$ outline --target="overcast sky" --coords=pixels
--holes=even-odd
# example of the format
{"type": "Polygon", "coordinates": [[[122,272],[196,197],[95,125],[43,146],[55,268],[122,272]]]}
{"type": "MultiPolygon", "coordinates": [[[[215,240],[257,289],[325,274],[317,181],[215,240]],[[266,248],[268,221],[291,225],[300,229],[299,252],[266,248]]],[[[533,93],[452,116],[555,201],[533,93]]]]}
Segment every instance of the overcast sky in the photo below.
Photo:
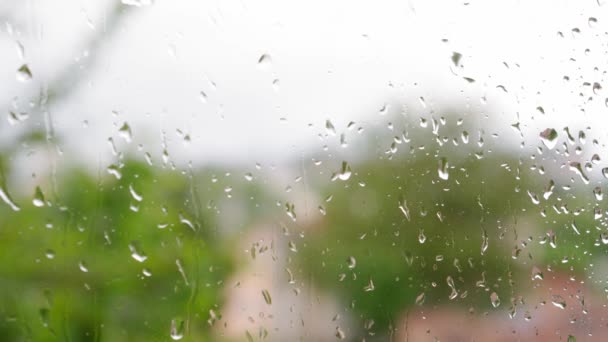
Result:
{"type": "MultiPolygon", "coordinates": [[[[604,143],[606,122],[606,10],[595,0],[573,1],[428,1],[241,1],[157,0],[150,6],[120,5],[130,10],[112,35],[106,25],[114,1],[84,0],[30,1],[1,5],[0,47],[3,58],[0,64],[0,100],[4,103],[38,89],[67,67],[82,82],[51,109],[52,125],[62,138],[66,158],[88,157],[101,162],[112,159],[107,140],[112,137],[120,151],[143,143],[143,150],[159,158],[163,132],[173,159],[203,164],[210,162],[280,162],[304,151],[320,150],[324,143],[317,135],[326,133],[325,120],[330,119],[338,132],[354,136],[357,131],[345,131],[350,120],[365,128],[386,125],[386,117],[379,113],[386,102],[394,105],[388,109],[399,113],[396,103],[408,104],[408,116],[427,118],[449,105],[487,113],[490,130],[499,131],[506,146],[518,147],[521,139],[509,126],[519,121],[529,145],[538,146],[540,129],[569,126],[575,131],[591,125],[588,135],[604,143]],[[26,63],[34,75],[30,82],[17,81],[16,70],[26,63]],[[94,52],[88,51],[85,42],[101,32],[105,40],[94,52]],[[126,121],[131,127],[134,139],[129,145],[117,131],[126,121]],[[186,147],[177,129],[190,136],[192,142],[186,147]],[[453,65],[453,52],[463,55],[458,65],[453,65]],[[604,87],[594,94],[592,86],[596,81],[604,87]],[[19,56],[17,44],[23,45],[24,57],[19,56]],[[86,62],[95,53],[91,66],[86,62]],[[423,96],[426,107],[418,100],[423,96]]],[[[3,121],[2,132],[12,129],[3,121]]]]}

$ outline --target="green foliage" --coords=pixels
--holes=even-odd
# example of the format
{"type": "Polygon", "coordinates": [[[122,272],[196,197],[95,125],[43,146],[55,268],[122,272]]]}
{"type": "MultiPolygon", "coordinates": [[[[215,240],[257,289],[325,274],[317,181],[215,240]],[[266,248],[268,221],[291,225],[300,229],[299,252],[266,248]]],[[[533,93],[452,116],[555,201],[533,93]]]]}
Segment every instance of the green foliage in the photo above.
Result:
{"type": "Polygon", "coordinates": [[[139,162],[129,161],[120,170],[122,177],[118,180],[106,174],[96,179],[82,170],[74,169],[62,177],[57,186],[61,191],[56,200],[48,190],[44,208],[22,202],[22,209],[19,213],[2,206],[0,229],[0,334],[14,340],[34,340],[38,341],[62,339],[73,341],[166,340],[169,335],[171,319],[186,320],[190,336],[196,340],[209,332],[209,310],[218,308],[222,302],[223,281],[235,267],[225,240],[221,240],[216,232],[216,214],[195,201],[189,178],[174,172],[153,169],[139,162]],[[131,247],[148,258],[140,263],[132,257],[131,247]],[[132,196],[130,188],[144,198],[140,203],[132,196]],[[85,263],[88,272],[83,272],[78,266],[85,263]],[[150,277],[143,275],[144,268],[151,273],[150,277]],[[183,268],[183,276],[177,264],[178,260],[183,268]]]}

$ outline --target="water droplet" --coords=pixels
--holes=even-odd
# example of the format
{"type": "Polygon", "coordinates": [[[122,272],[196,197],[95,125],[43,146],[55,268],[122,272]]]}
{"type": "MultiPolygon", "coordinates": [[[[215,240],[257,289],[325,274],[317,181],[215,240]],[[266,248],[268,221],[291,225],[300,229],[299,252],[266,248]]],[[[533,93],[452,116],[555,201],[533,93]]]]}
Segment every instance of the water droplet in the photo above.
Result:
{"type": "Polygon", "coordinates": [[[482,232],[482,237],[481,251],[481,255],[484,255],[486,252],[489,246],[489,239],[487,233],[485,229],[483,229],[482,232]]]}
{"type": "Polygon", "coordinates": [[[453,52],[451,58],[451,60],[453,64],[455,67],[459,67],[460,66],[460,62],[462,58],[462,54],[458,52],[453,52]]]}
{"type": "Polygon", "coordinates": [[[267,70],[270,69],[272,63],[272,59],[270,55],[268,54],[264,54],[260,56],[257,63],[259,68],[263,70],[267,70]]]}
{"type": "Polygon", "coordinates": [[[266,304],[271,305],[272,303],[272,299],[270,294],[267,289],[263,289],[265,290],[262,290],[262,295],[266,304]]]}
{"type": "Polygon", "coordinates": [[[107,172],[111,175],[112,175],[118,180],[120,180],[122,176],[122,174],[120,171],[118,166],[114,164],[111,165],[107,167],[107,172]]]}
{"type": "Polygon", "coordinates": [[[343,161],[341,170],[338,174],[338,178],[341,180],[345,181],[349,179],[352,173],[350,165],[345,161],[343,161]]]}
{"type": "Polygon", "coordinates": [[[17,71],[16,75],[16,79],[21,82],[26,82],[31,80],[33,76],[32,73],[27,64],[23,64],[17,71]]]}
{"type": "Polygon", "coordinates": [[[56,255],[54,250],[50,249],[47,249],[45,253],[46,258],[49,259],[54,259],[56,255]]]}
{"type": "Polygon", "coordinates": [[[496,292],[492,292],[491,296],[490,294],[490,299],[491,303],[494,308],[497,308],[500,304],[501,303],[498,295],[496,292]]]}
{"type": "Polygon", "coordinates": [[[41,308],[39,311],[39,315],[43,326],[48,328],[49,327],[50,317],[50,310],[47,308],[41,308]]]}
{"type": "Polygon", "coordinates": [[[548,128],[546,129],[540,133],[541,140],[546,147],[550,149],[553,149],[557,143],[558,134],[556,130],[552,128],[548,128]]]}
{"type": "Polygon", "coordinates": [[[20,211],[20,207],[14,202],[4,186],[5,185],[0,185],[0,197],[3,201],[6,204],[14,211],[20,211]]]}
{"type": "Polygon", "coordinates": [[[341,340],[345,339],[346,336],[344,332],[340,327],[336,327],[336,331],[335,334],[336,338],[340,339],[341,340]]]}
{"type": "Polygon", "coordinates": [[[416,297],[415,304],[420,306],[424,304],[425,298],[425,292],[421,293],[416,297]]]}
{"type": "Polygon", "coordinates": [[[18,113],[11,111],[9,111],[7,119],[10,125],[13,126],[26,120],[29,118],[29,114],[26,112],[18,112],[18,113]]]}
{"type": "Polygon", "coordinates": [[[141,202],[143,199],[143,197],[135,191],[132,185],[133,184],[129,185],[129,189],[130,193],[134,200],[141,202]]]}
{"type": "Polygon", "coordinates": [[[132,241],[128,246],[131,253],[132,258],[141,263],[148,259],[147,258],[147,257],[141,248],[139,242],[137,241],[132,241]]]}
{"type": "Polygon", "coordinates": [[[78,265],[79,269],[83,272],[85,273],[89,272],[89,270],[87,265],[84,261],[80,261],[78,265]]]}
{"type": "Polygon", "coordinates": [[[126,122],[120,127],[119,131],[119,135],[128,143],[130,143],[132,140],[132,134],[130,126],[126,122]]]}
{"type": "Polygon", "coordinates": [[[184,336],[184,329],[185,325],[183,320],[173,319],[171,322],[170,335],[171,339],[177,341],[177,340],[181,340],[184,336]]]}
{"type": "Polygon", "coordinates": [[[408,221],[410,221],[410,212],[405,199],[402,195],[400,195],[398,208],[399,208],[408,221]]]}
{"type": "Polygon", "coordinates": [[[420,244],[422,244],[426,241],[426,237],[424,233],[424,231],[425,230],[421,229],[418,236],[418,240],[420,244]]]}
{"type": "Polygon", "coordinates": [[[32,201],[33,205],[37,207],[41,207],[45,205],[45,199],[43,194],[42,191],[38,185],[35,189],[35,192],[34,197],[32,201]]]}
{"type": "Polygon", "coordinates": [[[375,286],[372,279],[370,278],[367,285],[362,289],[366,292],[371,292],[375,290],[375,286]]]}
{"type": "Polygon", "coordinates": [[[544,278],[543,272],[537,267],[535,265],[532,269],[532,280],[543,280],[544,278]]]}
{"type": "Polygon", "coordinates": [[[576,337],[572,335],[568,335],[567,340],[567,342],[576,342],[576,337]]]}
{"type": "Polygon", "coordinates": [[[336,135],[336,131],[334,126],[329,119],[327,121],[326,119],[325,127],[328,134],[334,136],[336,135]]]}
{"type": "Polygon", "coordinates": [[[353,269],[355,268],[357,263],[355,257],[351,256],[350,255],[347,259],[347,265],[349,269],[353,269]]]}
{"type": "Polygon", "coordinates": [[[458,291],[456,289],[453,278],[451,276],[447,276],[446,281],[447,285],[449,286],[451,290],[451,294],[449,295],[449,299],[451,300],[455,299],[458,295],[458,291]]]}
{"type": "Polygon", "coordinates": [[[560,295],[552,295],[552,300],[551,300],[553,305],[561,309],[565,309],[566,307],[566,302],[564,298],[560,295]]]}
{"type": "Polygon", "coordinates": [[[296,216],[295,209],[295,205],[287,202],[286,205],[286,214],[295,222],[297,217],[296,216]]]}
{"type": "Polygon", "coordinates": [[[438,175],[441,179],[446,180],[448,180],[449,176],[449,165],[447,159],[443,157],[443,158],[440,159],[439,164],[438,171],[438,175]]]}
{"type": "Polygon", "coordinates": [[[588,184],[589,183],[589,179],[585,173],[584,172],[581,163],[577,162],[570,162],[569,165],[570,170],[574,171],[577,175],[579,175],[584,184],[588,184]]]}

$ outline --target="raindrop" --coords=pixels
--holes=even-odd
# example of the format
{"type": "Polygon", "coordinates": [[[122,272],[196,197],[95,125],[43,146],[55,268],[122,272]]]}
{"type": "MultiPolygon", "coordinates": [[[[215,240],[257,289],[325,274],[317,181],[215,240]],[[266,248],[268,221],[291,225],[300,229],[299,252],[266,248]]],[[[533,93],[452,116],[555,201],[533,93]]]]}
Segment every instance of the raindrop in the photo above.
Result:
{"type": "Polygon", "coordinates": [[[55,251],[51,249],[47,249],[45,253],[46,258],[49,259],[54,259],[56,255],[55,251]]]}
{"type": "Polygon", "coordinates": [[[175,319],[174,318],[171,322],[170,335],[171,339],[176,341],[182,339],[184,335],[184,325],[185,327],[184,321],[175,319]]]}
{"type": "Polygon", "coordinates": [[[416,297],[415,304],[420,306],[424,304],[425,298],[425,292],[421,293],[416,297]]]}
{"type": "Polygon", "coordinates": [[[455,299],[458,295],[458,291],[456,289],[453,278],[451,276],[447,276],[446,281],[447,285],[451,288],[451,294],[449,295],[449,299],[451,300],[455,299]]]}
{"type": "Polygon", "coordinates": [[[326,119],[325,127],[328,134],[334,136],[336,135],[336,131],[334,126],[329,119],[327,121],[326,119]]]}
{"type": "Polygon", "coordinates": [[[259,68],[263,70],[267,70],[271,67],[272,61],[272,59],[270,55],[268,54],[264,54],[260,56],[257,63],[259,68]]]}
{"type": "Polygon", "coordinates": [[[338,174],[338,178],[341,180],[345,181],[349,179],[352,173],[350,165],[345,161],[343,161],[341,170],[338,174]]]}
{"type": "Polygon", "coordinates": [[[28,64],[23,64],[17,71],[16,75],[16,79],[21,82],[26,82],[31,80],[33,76],[31,71],[27,65],[28,64]]]}
{"type": "Polygon", "coordinates": [[[41,207],[45,205],[45,199],[43,194],[42,191],[38,185],[35,190],[35,192],[34,197],[32,201],[33,205],[37,207],[41,207]]]}
{"type": "Polygon", "coordinates": [[[262,295],[266,304],[271,305],[272,303],[272,299],[268,290],[264,289],[263,291],[262,289],[262,295]]]}
{"type": "Polygon", "coordinates": [[[553,305],[561,309],[565,309],[566,307],[566,302],[564,298],[560,295],[552,295],[552,300],[551,300],[553,305]]]}
{"type": "Polygon", "coordinates": [[[424,233],[424,231],[425,230],[421,229],[418,236],[418,240],[420,244],[422,244],[426,241],[426,237],[424,233]]]}
{"type": "Polygon", "coordinates": [[[500,305],[500,300],[498,294],[496,292],[492,292],[492,294],[490,296],[490,300],[493,307],[496,308],[500,305]]]}
{"type": "Polygon", "coordinates": [[[593,189],[593,193],[596,199],[596,200],[600,201],[603,200],[603,194],[601,188],[598,186],[593,189]]]}
{"type": "Polygon", "coordinates": [[[128,246],[131,253],[132,258],[141,263],[148,259],[147,258],[147,257],[140,247],[139,242],[135,241],[132,241],[128,246]]]}
{"type": "Polygon", "coordinates": [[[122,176],[122,174],[120,171],[118,166],[114,164],[111,165],[107,167],[107,172],[111,175],[112,175],[118,180],[120,180],[122,176]]]}
{"type": "Polygon", "coordinates": [[[552,149],[554,148],[557,143],[558,134],[556,130],[552,128],[548,128],[543,131],[540,134],[541,139],[543,143],[547,148],[552,149]]]}
{"type": "Polygon", "coordinates": [[[132,185],[129,185],[129,189],[130,193],[134,200],[141,202],[143,199],[143,197],[135,191],[132,185]]]}
{"type": "Polygon", "coordinates": [[[449,165],[447,159],[443,157],[444,158],[441,158],[439,162],[438,173],[439,177],[444,180],[448,180],[449,176],[449,170],[448,172],[449,165]]]}
{"type": "Polygon", "coordinates": [[[399,199],[399,204],[398,206],[401,211],[408,221],[410,221],[410,212],[406,202],[405,198],[401,195],[399,199]]]}
{"type": "Polygon", "coordinates": [[[39,310],[39,314],[41,321],[41,322],[44,327],[48,327],[49,326],[50,318],[50,310],[46,308],[42,308],[39,310]]]}
{"type": "Polygon", "coordinates": [[[371,292],[375,290],[375,286],[372,279],[370,278],[367,285],[362,289],[366,292],[371,292]]]}
{"type": "Polygon", "coordinates": [[[130,143],[132,140],[132,135],[130,126],[126,122],[120,127],[119,131],[119,135],[128,143],[130,143]]]}
{"type": "Polygon", "coordinates": [[[0,198],[14,211],[20,211],[20,207],[14,202],[9,194],[5,188],[4,185],[0,185],[0,198]]]}
{"type": "Polygon", "coordinates": [[[347,259],[347,265],[349,269],[354,269],[356,266],[356,261],[355,257],[351,256],[350,255],[347,259]]]}
{"type": "Polygon", "coordinates": [[[88,267],[84,261],[80,261],[78,265],[79,269],[83,272],[85,273],[89,272],[89,271],[88,267]]]}

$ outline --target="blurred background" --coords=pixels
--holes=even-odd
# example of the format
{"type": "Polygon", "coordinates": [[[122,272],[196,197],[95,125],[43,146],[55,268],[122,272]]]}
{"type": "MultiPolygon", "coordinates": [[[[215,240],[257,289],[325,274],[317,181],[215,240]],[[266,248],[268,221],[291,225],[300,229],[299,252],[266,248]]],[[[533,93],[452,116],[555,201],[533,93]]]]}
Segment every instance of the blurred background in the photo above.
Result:
{"type": "Polygon", "coordinates": [[[607,340],[608,246],[607,212],[603,194],[608,176],[606,64],[608,28],[604,1],[358,1],[288,3],[276,1],[61,0],[6,1],[0,3],[0,184],[0,341],[509,341],[603,341],[607,340]]]}

